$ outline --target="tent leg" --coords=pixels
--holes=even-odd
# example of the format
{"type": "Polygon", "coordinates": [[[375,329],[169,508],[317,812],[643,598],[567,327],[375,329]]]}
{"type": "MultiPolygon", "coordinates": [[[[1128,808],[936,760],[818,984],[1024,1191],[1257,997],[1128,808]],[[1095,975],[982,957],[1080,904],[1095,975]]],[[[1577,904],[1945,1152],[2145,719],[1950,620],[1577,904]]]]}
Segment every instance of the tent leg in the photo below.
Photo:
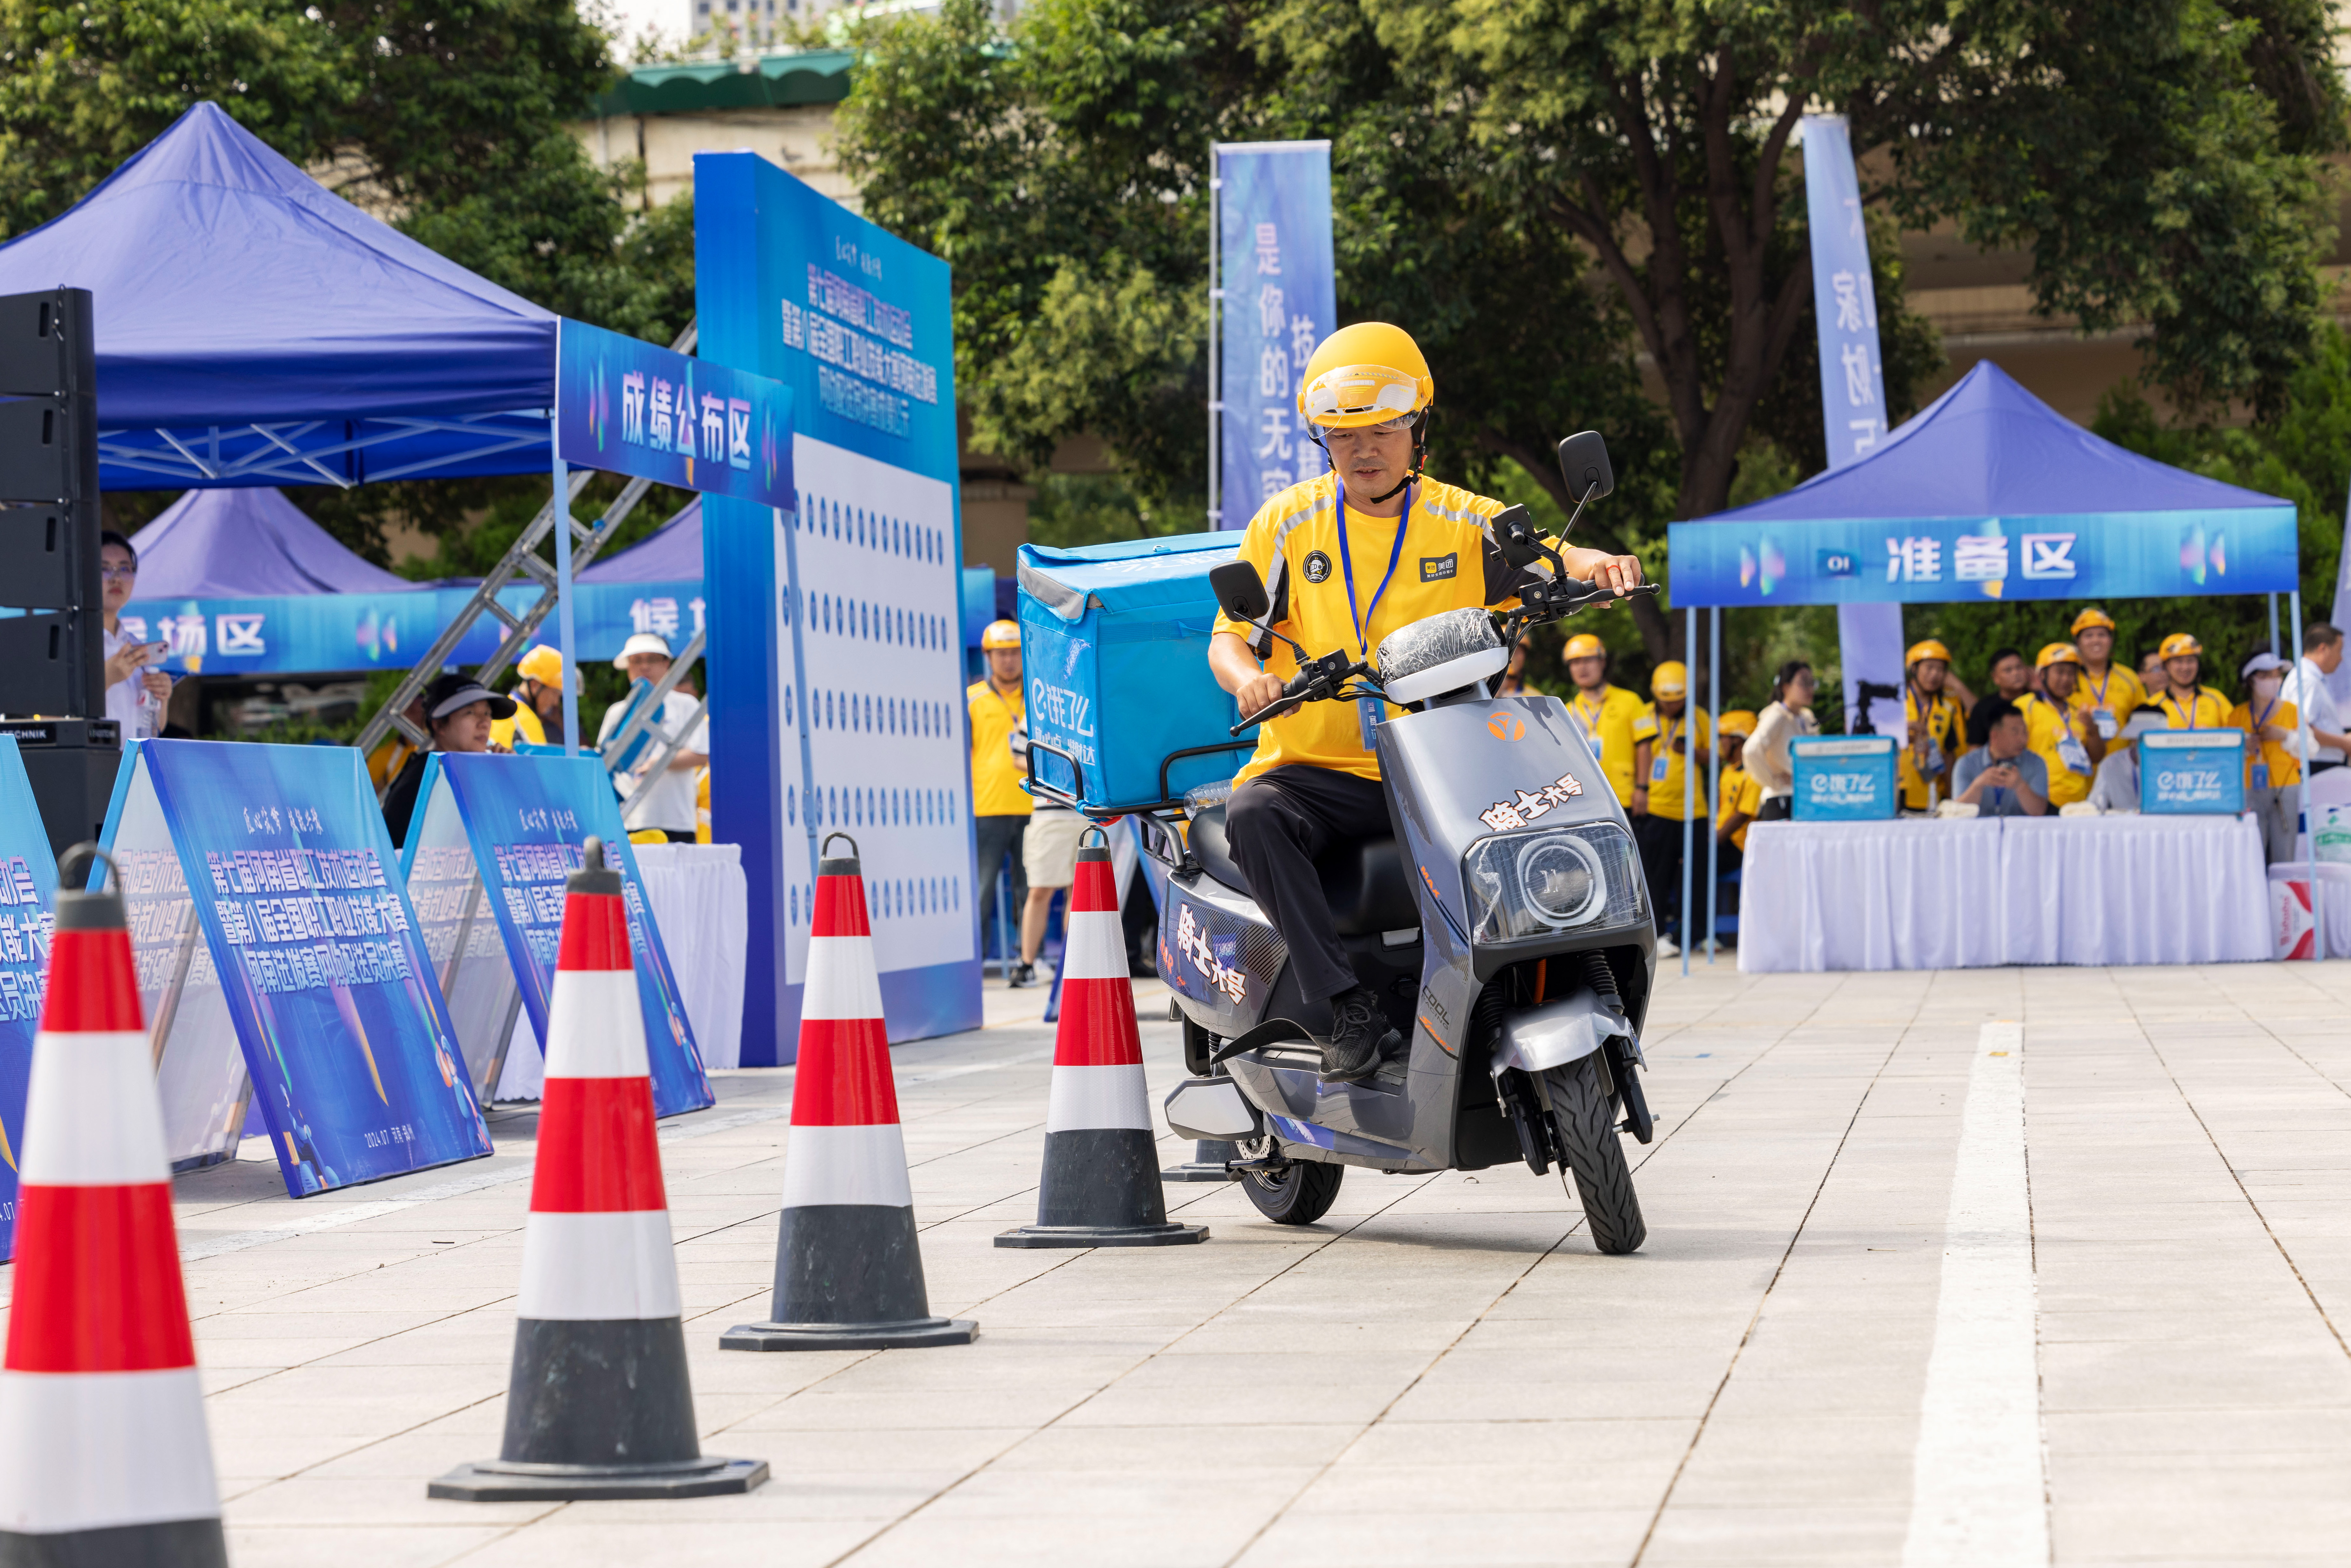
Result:
{"type": "Polygon", "coordinates": [[[1715,743],[1709,747],[1708,799],[1710,804],[1706,826],[1708,870],[1706,903],[1707,962],[1710,965],[1715,961],[1718,945],[1719,841],[1714,830],[1716,815],[1720,810],[1719,787],[1720,758],[1719,739],[1720,716],[1726,707],[1719,692],[1722,611],[1717,606],[1708,610],[1708,695],[1713,710],[1716,729],[1715,743]]]}
{"type": "Polygon", "coordinates": [[[1698,614],[1694,607],[1683,611],[1686,629],[1685,710],[1683,726],[1685,796],[1681,885],[1677,914],[1681,972],[1686,978],[1689,972],[1694,938],[1690,929],[1693,900],[1694,838],[1698,767],[1697,749],[1698,732],[1695,668],[1698,662],[1698,614]]]}
{"type": "Polygon", "coordinates": [[[552,498],[557,573],[559,645],[565,677],[561,683],[566,758],[575,758],[580,753],[578,690],[580,681],[576,648],[572,569],[572,517],[569,506],[568,464],[558,455],[552,465],[552,498]]]}
{"type": "MultiPolygon", "coordinates": [[[[2315,752],[2312,738],[2305,702],[2298,707],[2297,725],[2304,742],[2301,748],[2306,754],[2302,761],[2297,787],[2297,819],[2308,844],[2305,873],[2309,883],[2313,923],[2313,960],[2323,960],[2327,955],[2324,920],[2324,895],[2315,874],[2315,831],[2308,815],[2309,780],[2315,752]]],[[[2290,596],[2294,647],[2298,651],[2302,641],[2303,621],[2300,591],[2297,585],[2290,596]]]]}
{"type": "Polygon", "coordinates": [[[2279,615],[2278,594],[2273,591],[2267,595],[2268,610],[2269,645],[2272,653],[2283,659],[2285,651],[2281,645],[2279,640],[2279,615]]]}

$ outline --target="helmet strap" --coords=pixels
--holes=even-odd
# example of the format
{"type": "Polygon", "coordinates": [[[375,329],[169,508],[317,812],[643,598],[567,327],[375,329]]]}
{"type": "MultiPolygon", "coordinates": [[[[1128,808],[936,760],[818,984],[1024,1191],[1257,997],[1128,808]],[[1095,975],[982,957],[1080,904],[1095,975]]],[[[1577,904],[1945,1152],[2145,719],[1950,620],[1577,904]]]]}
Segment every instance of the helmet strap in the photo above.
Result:
{"type": "Polygon", "coordinates": [[[1414,454],[1412,463],[1404,479],[1387,492],[1369,498],[1371,505],[1384,504],[1423,478],[1426,453],[1426,428],[1433,409],[1424,408],[1416,418],[1413,426],[1414,454]]]}

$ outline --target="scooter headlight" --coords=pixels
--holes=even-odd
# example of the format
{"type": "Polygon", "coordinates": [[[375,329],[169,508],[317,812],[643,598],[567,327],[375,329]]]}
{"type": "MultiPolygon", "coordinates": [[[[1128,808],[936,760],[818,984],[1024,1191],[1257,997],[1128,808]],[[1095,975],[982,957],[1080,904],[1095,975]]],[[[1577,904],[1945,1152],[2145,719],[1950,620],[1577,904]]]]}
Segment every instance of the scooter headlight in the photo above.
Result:
{"type": "Polygon", "coordinates": [[[1648,918],[1638,859],[1630,837],[1620,825],[1604,821],[1561,829],[1501,835],[1480,840],[1464,856],[1465,881],[1475,918],[1473,939],[1483,944],[1510,943],[1571,929],[1609,929],[1638,924],[1648,918]]]}

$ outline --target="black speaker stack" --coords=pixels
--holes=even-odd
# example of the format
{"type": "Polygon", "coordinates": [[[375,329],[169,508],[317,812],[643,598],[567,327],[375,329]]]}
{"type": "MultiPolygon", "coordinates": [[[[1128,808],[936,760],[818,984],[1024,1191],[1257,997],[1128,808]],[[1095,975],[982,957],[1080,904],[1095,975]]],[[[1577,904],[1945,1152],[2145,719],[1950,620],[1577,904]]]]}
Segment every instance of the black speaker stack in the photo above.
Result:
{"type": "Polygon", "coordinates": [[[119,727],[104,717],[104,636],[99,561],[100,513],[92,298],[87,289],[62,288],[0,297],[0,733],[16,737],[51,843],[57,851],[97,835],[122,751],[119,727]]]}

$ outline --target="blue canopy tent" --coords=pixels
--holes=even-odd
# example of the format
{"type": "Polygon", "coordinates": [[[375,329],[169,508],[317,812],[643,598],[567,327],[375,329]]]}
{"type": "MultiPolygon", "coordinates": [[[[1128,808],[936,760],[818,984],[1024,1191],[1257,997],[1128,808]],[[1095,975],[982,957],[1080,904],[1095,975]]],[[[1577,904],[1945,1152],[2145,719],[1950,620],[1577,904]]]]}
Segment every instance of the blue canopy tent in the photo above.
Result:
{"type": "Polygon", "coordinates": [[[328,191],[208,102],[196,105],[64,214],[0,247],[0,294],[76,285],[94,294],[102,488],[321,484],[548,472],[549,409],[554,398],[557,316],[468,272],[328,191]]]}

